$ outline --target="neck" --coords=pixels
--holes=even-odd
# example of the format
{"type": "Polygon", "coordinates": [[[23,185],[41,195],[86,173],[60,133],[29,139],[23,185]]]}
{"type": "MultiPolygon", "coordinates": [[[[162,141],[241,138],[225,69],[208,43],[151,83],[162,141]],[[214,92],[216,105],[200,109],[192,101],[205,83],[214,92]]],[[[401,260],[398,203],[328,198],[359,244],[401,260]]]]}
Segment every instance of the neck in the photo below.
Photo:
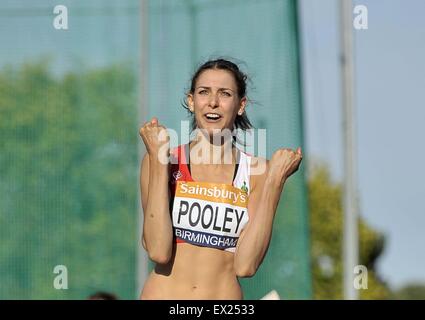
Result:
{"type": "Polygon", "coordinates": [[[235,156],[233,149],[233,140],[232,136],[220,136],[212,137],[204,132],[198,132],[194,140],[190,144],[191,149],[190,157],[191,161],[195,164],[203,164],[207,165],[214,164],[231,164],[234,162],[235,156]]]}

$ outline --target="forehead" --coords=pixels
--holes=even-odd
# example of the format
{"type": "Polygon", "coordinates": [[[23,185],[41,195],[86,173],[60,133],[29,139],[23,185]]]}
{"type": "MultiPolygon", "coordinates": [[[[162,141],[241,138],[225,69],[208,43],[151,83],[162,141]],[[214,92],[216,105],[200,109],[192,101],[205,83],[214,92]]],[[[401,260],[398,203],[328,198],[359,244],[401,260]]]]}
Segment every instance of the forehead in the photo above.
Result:
{"type": "Polygon", "coordinates": [[[208,87],[227,88],[237,90],[235,80],[231,72],[225,70],[207,69],[201,73],[197,80],[196,87],[203,86],[208,87]]]}

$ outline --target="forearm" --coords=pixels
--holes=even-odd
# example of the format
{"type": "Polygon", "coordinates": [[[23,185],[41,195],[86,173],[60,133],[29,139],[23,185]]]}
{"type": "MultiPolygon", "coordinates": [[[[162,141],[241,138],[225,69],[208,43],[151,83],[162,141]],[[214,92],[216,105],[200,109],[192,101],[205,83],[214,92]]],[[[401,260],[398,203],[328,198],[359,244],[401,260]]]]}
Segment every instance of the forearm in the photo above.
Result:
{"type": "Polygon", "coordinates": [[[243,238],[238,245],[238,248],[235,254],[235,259],[234,263],[235,269],[242,276],[253,276],[261,263],[268,248],[272,233],[273,221],[283,188],[284,182],[278,181],[272,177],[268,177],[263,188],[259,202],[261,205],[256,209],[250,222],[248,225],[243,238]]]}
{"type": "Polygon", "coordinates": [[[167,262],[172,253],[172,240],[173,236],[171,219],[169,211],[168,175],[168,166],[162,164],[156,159],[151,158],[149,162],[149,188],[146,212],[144,212],[144,224],[143,230],[146,247],[147,250],[151,259],[157,262],[167,262]]]}

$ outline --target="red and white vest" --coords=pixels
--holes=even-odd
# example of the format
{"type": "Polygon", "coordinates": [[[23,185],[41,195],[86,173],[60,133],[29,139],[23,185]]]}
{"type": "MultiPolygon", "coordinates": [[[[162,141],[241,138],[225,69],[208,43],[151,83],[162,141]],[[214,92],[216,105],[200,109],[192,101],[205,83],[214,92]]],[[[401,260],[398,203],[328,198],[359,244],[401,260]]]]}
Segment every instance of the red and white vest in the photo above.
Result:
{"type": "Polygon", "coordinates": [[[225,184],[194,181],[190,174],[189,151],[189,144],[179,146],[171,151],[170,179],[169,183],[170,193],[170,210],[172,219],[174,236],[177,243],[189,243],[194,245],[215,248],[235,252],[237,242],[242,231],[248,222],[249,218],[248,209],[248,202],[250,191],[250,172],[251,156],[237,149],[238,159],[234,174],[233,185],[225,184]]]}

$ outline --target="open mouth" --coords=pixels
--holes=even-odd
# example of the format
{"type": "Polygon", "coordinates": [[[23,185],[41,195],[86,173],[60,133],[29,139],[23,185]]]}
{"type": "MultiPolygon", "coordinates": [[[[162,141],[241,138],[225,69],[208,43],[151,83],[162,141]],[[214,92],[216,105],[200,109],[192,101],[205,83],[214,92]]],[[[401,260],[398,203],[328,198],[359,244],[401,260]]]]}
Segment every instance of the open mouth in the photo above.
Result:
{"type": "Polygon", "coordinates": [[[207,119],[208,122],[217,122],[222,118],[221,115],[214,113],[208,113],[203,116],[207,119]]]}

